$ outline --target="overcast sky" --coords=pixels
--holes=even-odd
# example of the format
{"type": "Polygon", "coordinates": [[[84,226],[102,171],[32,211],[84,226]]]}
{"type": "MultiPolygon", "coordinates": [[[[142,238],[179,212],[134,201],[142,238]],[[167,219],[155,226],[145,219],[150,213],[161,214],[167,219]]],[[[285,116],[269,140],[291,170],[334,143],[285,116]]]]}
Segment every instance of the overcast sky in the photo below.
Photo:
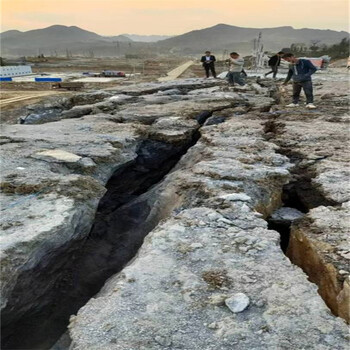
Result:
{"type": "Polygon", "coordinates": [[[0,0],[2,16],[1,31],[16,29],[23,31],[47,27],[54,24],[73,25],[104,35],[115,35],[125,33],[169,35],[181,34],[193,30],[212,26],[221,23],[232,25],[257,28],[264,27],[291,26],[295,28],[313,28],[349,31],[349,0],[344,0],[0,0]]]}

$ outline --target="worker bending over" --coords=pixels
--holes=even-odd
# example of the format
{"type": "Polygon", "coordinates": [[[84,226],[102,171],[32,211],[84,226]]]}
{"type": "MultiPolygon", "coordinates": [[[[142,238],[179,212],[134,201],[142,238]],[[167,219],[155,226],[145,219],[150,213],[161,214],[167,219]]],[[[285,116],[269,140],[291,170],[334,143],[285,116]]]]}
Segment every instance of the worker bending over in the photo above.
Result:
{"type": "Polygon", "coordinates": [[[236,83],[242,86],[245,85],[245,81],[244,81],[242,72],[243,70],[244,63],[244,59],[240,57],[238,53],[234,52],[232,52],[231,54],[230,52],[230,57],[227,61],[228,64],[229,62],[229,71],[227,76],[229,84],[233,85],[236,83]]]}

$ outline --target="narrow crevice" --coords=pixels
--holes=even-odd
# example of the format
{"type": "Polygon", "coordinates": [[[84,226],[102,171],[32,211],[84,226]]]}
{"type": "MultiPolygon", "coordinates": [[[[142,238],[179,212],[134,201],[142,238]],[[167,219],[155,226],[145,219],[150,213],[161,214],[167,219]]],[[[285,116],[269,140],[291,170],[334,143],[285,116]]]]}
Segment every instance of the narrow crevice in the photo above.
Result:
{"type": "Polygon", "coordinates": [[[336,206],[338,203],[329,199],[327,199],[317,186],[312,181],[316,176],[314,165],[316,162],[305,164],[303,162],[304,158],[302,154],[285,148],[280,148],[279,152],[289,158],[290,162],[294,165],[291,170],[292,180],[283,187],[283,202],[288,206],[292,206],[305,213],[312,209],[322,205],[325,206],[336,206]]]}
{"type": "MultiPolygon", "coordinates": [[[[144,238],[167,213],[163,204],[159,205],[159,194],[157,190],[163,179],[171,170],[185,153],[199,140],[200,132],[196,130],[189,141],[178,144],[173,144],[148,139],[141,142],[137,150],[138,155],[135,161],[117,170],[108,181],[106,194],[100,201],[91,231],[87,238],[70,242],[45,257],[35,268],[25,271],[18,277],[17,284],[11,295],[6,307],[2,313],[2,349],[49,349],[65,331],[68,324],[70,315],[74,314],[92,297],[101,289],[107,279],[120,271],[135,255],[142,244],[144,238]]],[[[212,111],[205,111],[196,117],[201,126],[212,115],[212,111]]]]}
{"type": "Polygon", "coordinates": [[[280,245],[282,250],[286,255],[288,247],[290,238],[291,226],[294,221],[298,215],[299,211],[300,216],[305,215],[309,210],[306,203],[300,195],[299,187],[300,183],[297,181],[292,181],[286,185],[282,189],[282,201],[283,205],[279,209],[284,208],[287,212],[290,211],[294,216],[293,220],[287,213],[286,217],[279,217],[275,218],[273,214],[267,218],[268,228],[269,229],[279,232],[280,236],[280,245]]]}
{"type": "MultiPolygon", "coordinates": [[[[312,209],[322,205],[325,206],[335,206],[337,203],[326,198],[312,181],[316,176],[315,170],[312,163],[303,163],[304,158],[302,154],[284,146],[277,138],[279,135],[283,135],[285,123],[277,121],[276,117],[271,117],[264,125],[265,139],[280,146],[277,152],[287,157],[293,166],[290,171],[292,177],[289,183],[283,186],[282,191],[282,207],[294,209],[306,214],[312,209]]],[[[267,218],[268,228],[279,232],[281,237],[281,248],[285,254],[288,248],[292,221],[286,220],[276,220],[271,216],[267,218]]]]}
{"type": "Polygon", "coordinates": [[[275,223],[270,216],[267,220],[268,224],[268,229],[271,230],[277,231],[280,235],[280,246],[284,254],[286,254],[288,247],[290,238],[291,226],[291,222],[281,223],[275,223]]]}
{"type": "Polygon", "coordinates": [[[338,313],[334,305],[334,298],[330,300],[328,295],[335,295],[336,287],[331,275],[334,271],[330,268],[331,273],[327,272],[325,266],[321,264],[322,259],[312,249],[308,242],[295,246],[295,242],[299,242],[295,237],[291,237],[291,232],[297,232],[300,225],[310,226],[312,219],[303,217],[312,209],[321,206],[339,206],[339,203],[325,197],[318,186],[312,181],[316,176],[316,171],[315,164],[324,157],[317,159],[305,161],[305,157],[300,153],[281,144],[277,136],[283,134],[285,125],[281,122],[277,122],[275,118],[271,118],[265,125],[265,137],[269,142],[273,142],[279,146],[278,152],[286,156],[293,165],[290,171],[292,178],[290,182],[283,187],[282,192],[282,207],[276,210],[271,216],[267,218],[268,228],[279,232],[281,249],[292,263],[300,266],[308,277],[310,282],[315,283],[319,288],[318,292],[332,313],[338,317],[338,313]],[[298,210],[301,216],[296,215],[291,221],[287,214],[283,219],[283,215],[276,215],[282,208],[293,211],[298,210]],[[299,260],[294,256],[295,252],[297,257],[302,256],[306,261],[299,260]],[[330,282],[327,286],[324,282],[328,277],[330,282]],[[294,241],[290,242],[292,238],[294,241]]]}

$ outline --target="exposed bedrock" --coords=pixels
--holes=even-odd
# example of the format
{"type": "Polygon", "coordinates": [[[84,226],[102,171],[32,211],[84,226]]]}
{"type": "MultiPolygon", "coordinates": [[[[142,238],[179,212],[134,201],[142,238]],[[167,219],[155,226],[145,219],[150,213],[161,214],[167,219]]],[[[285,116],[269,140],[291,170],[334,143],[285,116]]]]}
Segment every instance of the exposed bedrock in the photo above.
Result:
{"type": "MultiPolygon", "coordinates": [[[[318,285],[320,294],[335,315],[342,317],[348,322],[350,310],[349,279],[350,271],[349,267],[350,257],[349,234],[349,201],[350,197],[349,176],[349,151],[346,145],[348,141],[348,121],[345,114],[340,114],[331,118],[328,110],[321,110],[314,113],[307,113],[301,117],[294,112],[279,113],[278,117],[274,116],[264,125],[269,140],[277,143],[280,147],[280,152],[288,156],[295,165],[291,172],[293,177],[289,184],[285,185],[283,200],[287,206],[292,206],[306,213],[311,210],[304,218],[293,223],[290,232],[290,243],[286,252],[291,261],[302,268],[307,274],[310,280],[318,285]]],[[[327,104],[328,109],[333,106],[331,98],[327,104]]]]}
{"type": "Polygon", "coordinates": [[[291,229],[291,238],[287,253],[288,257],[308,274],[310,280],[318,285],[320,294],[335,315],[339,316],[350,322],[350,282],[349,277],[350,273],[349,268],[350,254],[349,231],[349,201],[340,207],[325,207],[321,206],[310,211],[306,218],[297,224],[294,224],[291,229]]]}
{"type": "MultiPolygon", "coordinates": [[[[25,115],[23,115],[21,124],[40,124],[68,118],[79,118],[85,115],[107,112],[115,112],[119,107],[127,103],[136,102],[145,100],[149,103],[166,103],[170,101],[174,101],[181,100],[186,93],[194,89],[204,88],[203,86],[209,87],[218,85],[220,82],[201,79],[189,79],[182,82],[181,86],[176,82],[153,83],[135,84],[95,91],[81,93],[77,93],[70,97],[57,99],[50,99],[50,102],[36,104],[28,107],[25,115]],[[146,95],[155,95],[150,98],[146,95]],[[144,96],[142,99],[137,96],[144,96]]],[[[225,82],[221,82],[223,86],[225,82]]]]}
{"type": "Polygon", "coordinates": [[[277,153],[275,144],[264,141],[263,127],[260,120],[230,118],[223,124],[201,129],[202,136],[198,143],[184,156],[172,173],[168,175],[163,184],[165,190],[169,182],[176,199],[172,215],[149,234],[135,259],[119,274],[110,279],[99,294],[87,303],[71,321],[69,326],[73,349],[278,349],[312,348],[317,349],[330,349],[347,347],[347,328],[343,321],[332,316],[323,301],[316,293],[316,286],[310,283],[300,269],[292,265],[279,248],[279,235],[274,231],[268,230],[264,218],[280,205],[283,184],[288,181],[290,165],[285,157],[277,153]]]}
{"type": "MultiPolygon", "coordinates": [[[[102,113],[40,125],[27,125],[5,126],[1,138],[3,150],[3,161],[1,189],[3,193],[1,225],[3,230],[2,245],[2,335],[5,348],[29,348],[46,347],[60,335],[61,320],[66,324],[71,313],[99,290],[94,282],[85,282],[92,285],[91,292],[82,297],[73,294],[70,299],[76,299],[72,310],[65,298],[73,290],[82,290],[75,284],[82,279],[70,266],[76,264],[91,229],[99,201],[106,190],[104,186],[111,177],[112,187],[106,198],[118,199],[113,205],[117,207],[138,197],[166,174],[181,156],[199,138],[198,129],[213,112],[236,106],[255,104],[254,95],[250,100],[231,91],[221,91],[211,97],[203,91],[201,100],[197,95],[188,96],[182,101],[170,102],[168,106],[153,104],[152,110],[147,102],[132,101],[119,112],[117,108],[113,114],[102,113]],[[34,294],[30,286],[36,286],[34,294]]],[[[203,83],[184,82],[178,82],[179,88],[194,89],[203,83]]],[[[144,201],[139,210],[141,214],[147,216],[147,210],[153,206],[144,201]]],[[[104,270],[117,272],[126,261],[104,270]]],[[[130,251],[135,251],[142,242],[143,237],[140,233],[138,241],[130,251]]],[[[138,214],[137,209],[131,209],[131,222],[138,214]]],[[[148,92],[148,84],[144,91],[140,85],[140,94],[148,92]]],[[[266,103],[272,104],[273,100],[266,96],[266,103]]],[[[97,285],[104,282],[99,276],[97,285]]],[[[128,216],[124,211],[121,217],[128,216]]]]}
{"type": "MultiPolygon", "coordinates": [[[[3,310],[2,317],[9,325],[3,324],[3,338],[9,337],[5,344],[18,344],[17,338],[21,336],[21,346],[32,347],[36,340],[40,347],[48,347],[44,342],[40,343],[40,337],[44,337],[51,332],[53,337],[60,335],[65,330],[69,316],[78,310],[93,295],[98,292],[107,278],[121,269],[134,255],[142,243],[144,237],[159,221],[158,215],[150,215],[150,211],[156,212],[165,208],[157,208],[156,202],[157,194],[152,191],[141,196],[150,186],[159,180],[165,175],[191,143],[188,142],[182,145],[173,145],[151,140],[142,141],[136,151],[137,157],[134,161],[117,170],[106,185],[107,192],[100,202],[92,229],[89,234],[81,239],[71,241],[44,258],[45,263],[41,262],[35,268],[21,272],[8,300],[8,306],[3,310]],[[34,293],[30,292],[30,286],[34,283],[38,292],[34,293]],[[16,328],[22,330],[11,335],[16,328]]],[[[86,217],[87,224],[91,225],[91,221],[86,217]]]]}
{"type": "MultiPolygon", "coordinates": [[[[2,211],[2,339],[4,349],[47,349],[65,332],[70,314],[74,314],[69,326],[73,349],[250,349],[344,349],[348,342],[348,330],[343,320],[332,315],[306,275],[286,258],[279,246],[280,234],[267,228],[266,219],[286,201],[283,189],[296,179],[294,160],[281,144],[284,137],[276,132],[275,121],[268,128],[266,123],[277,114],[269,112],[277,98],[274,83],[261,81],[242,88],[230,88],[214,80],[191,79],[163,84],[140,84],[111,90],[90,100],[84,95],[76,108],[66,109],[60,121],[37,125],[5,126],[1,139],[4,157],[1,188],[3,192],[2,211]],[[87,107],[83,115],[66,115],[87,107]]],[[[313,168],[321,162],[312,158],[306,165],[315,176],[308,178],[312,184],[319,180],[320,194],[332,204],[345,196],[345,192],[334,193],[332,182],[333,170],[313,168]]],[[[322,115],[314,117],[319,122],[323,121],[322,115]]],[[[295,122],[299,116],[289,116],[295,122]]]]}

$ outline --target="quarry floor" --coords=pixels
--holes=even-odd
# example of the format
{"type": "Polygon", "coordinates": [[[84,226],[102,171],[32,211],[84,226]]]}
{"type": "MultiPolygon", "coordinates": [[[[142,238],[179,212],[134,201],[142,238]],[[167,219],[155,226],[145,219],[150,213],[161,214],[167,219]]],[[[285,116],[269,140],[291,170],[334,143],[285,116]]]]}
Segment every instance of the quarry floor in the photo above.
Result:
{"type": "MultiPolygon", "coordinates": [[[[162,83],[127,81],[114,85],[97,85],[82,91],[57,93],[34,100],[28,100],[21,106],[8,105],[3,111],[2,133],[1,226],[2,349],[102,350],[153,349],[220,350],[293,349],[341,350],[349,347],[349,268],[350,252],[348,215],[350,210],[348,131],[348,71],[336,68],[316,74],[314,81],[316,110],[309,111],[303,106],[290,110],[284,106],[290,102],[291,86],[282,94],[274,81],[262,78],[261,73],[250,72],[246,87],[228,87],[225,81],[198,78],[201,66],[193,66],[178,80],[162,83]],[[270,229],[271,217],[281,208],[300,211],[299,219],[282,218],[283,230],[270,229]],[[288,235],[289,244],[282,250],[280,244],[283,235],[288,235]],[[23,124],[17,124],[17,117],[28,116],[23,124]]],[[[4,89],[2,100],[32,93],[34,88],[18,84],[18,92],[4,89]]]]}

